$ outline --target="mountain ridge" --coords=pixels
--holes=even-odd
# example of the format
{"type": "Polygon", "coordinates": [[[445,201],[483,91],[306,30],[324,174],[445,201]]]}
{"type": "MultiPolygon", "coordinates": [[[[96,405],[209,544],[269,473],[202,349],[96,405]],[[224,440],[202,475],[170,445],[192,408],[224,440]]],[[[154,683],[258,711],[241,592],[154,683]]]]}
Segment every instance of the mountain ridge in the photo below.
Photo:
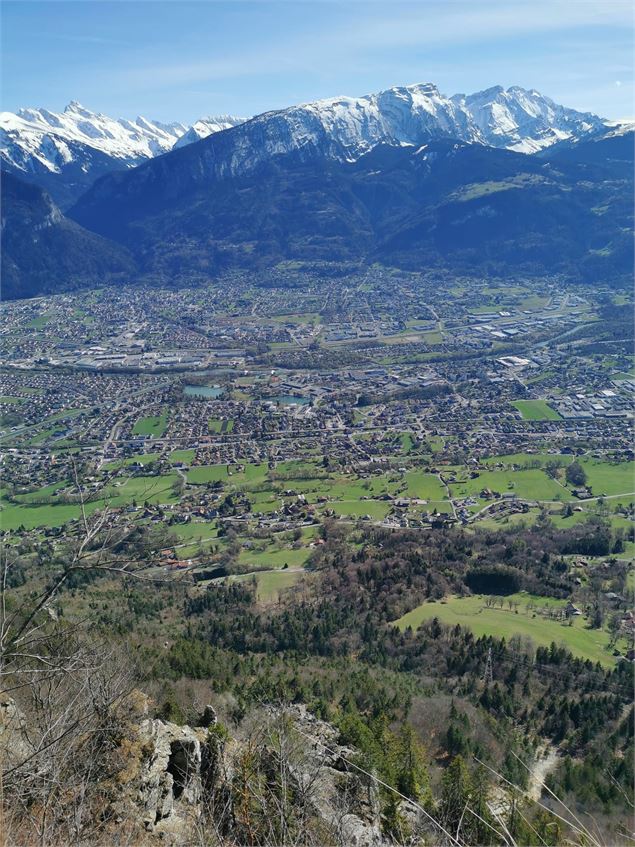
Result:
{"type": "MultiPolygon", "coordinates": [[[[464,142],[504,148],[506,139],[513,146],[518,146],[518,125],[510,118],[505,118],[504,131],[496,132],[496,145],[488,145],[481,130],[466,110],[442,95],[432,82],[394,88],[360,98],[333,98],[263,113],[221,133],[216,133],[184,149],[174,150],[166,156],[151,160],[127,173],[116,173],[98,181],[77,205],[81,210],[91,199],[123,191],[133,206],[138,195],[149,192],[157,198],[164,193],[175,196],[203,184],[209,186],[225,179],[246,176],[278,155],[300,162],[320,160],[354,161],[380,143],[418,147],[430,141],[451,138],[464,142]]],[[[583,135],[606,126],[600,118],[566,109],[539,95],[517,88],[515,94],[530,97],[533,113],[525,123],[534,134],[543,119],[540,105],[549,121],[564,113],[567,122],[573,124],[575,115],[583,135]]],[[[571,137],[570,133],[560,129],[560,136],[571,137]]]]}
{"type": "Polygon", "coordinates": [[[21,180],[10,173],[3,173],[1,184],[2,218],[1,225],[2,241],[1,262],[2,296],[6,300],[102,284],[111,281],[124,281],[134,277],[136,269],[133,259],[126,248],[85,229],[65,217],[49,196],[39,187],[21,180]]]}
{"type": "MultiPolygon", "coordinates": [[[[216,278],[230,267],[261,269],[285,260],[381,262],[412,268],[430,265],[486,274],[493,268],[498,272],[589,274],[623,274],[632,254],[625,238],[631,224],[632,157],[627,156],[633,133],[609,126],[598,117],[565,109],[531,89],[494,87],[474,95],[446,98],[432,83],[390,89],[361,98],[335,98],[268,112],[151,158],[138,166],[104,173],[66,212],[82,228],[117,243],[133,257],[140,276],[179,285],[184,280],[216,278]],[[514,149],[520,146],[530,145],[534,155],[514,149]]],[[[81,115],[83,107],[73,103],[72,112],[81,115]]],[[[210,128],[194,126],[194,136],[210,128]]]]}
{"type": "Polygon", "coordinates": [[[60,114],[42,108],[29,108],[0,113],[0,161],[2,168],[47,190],[58,203],[66,208],[98,178],[114,170],[130,168],[170,151],[180,141],[182,146],[239,123],[244,119],[231,116],[206,117],[189,126],[178,122],[164,123],[139,116],[135,119],[114,118],[87,109],[76,101],[71,101],[60,114]]]}
{"type": "Polygon", "coordinates": [[[586,274],[590,266],[604,274],[624,273],[631,256],[624,234],[633,219],[629,204],[630,167],[622,162],[617,176],[592,163],[543,158],[445,138],[416,148],[381,143],[355,161],[278,155],[247,173],[217,179],[203,172],[206,142],[177,151],[137,170],[135,187],[124,173],[101,181],[69,212],[77,222],[131,248],[146,271],[177,283],[182,278],[211,278],[231,267],[260,269],[285,260],[380,262],[408,268],[435,266],[484,274],[517,272],[586,274]],[[593,209],[611,210],[600,216],[593,209]]]}
{"type": "Polygon", "coordinates": [[[133,120],[112,118],[90,110],[72,100],[61,114],[42,108],[0,113],[0,161],[5,169],[44,188],[66,210],[98,179],[114,171],[131,169],[166,153],[200,141],[222,131],[248,125],[229,159],[220,170],[238,175],[271,156],[295,152],[303,159],[312,152],[342,160],[357,158],[378,143],[417,144],[445,137],[533,154],[563,140],[575,139],[606,127],[602,118],[563,107],[533,89],[496,86],[468,95],[444,96],[433,82],[394,87],[359,97],[332,97],[263,113],[250,119],[227,115],[203,117],[190,126],[178,122],[166,123],[139,117],[133,120]]]}

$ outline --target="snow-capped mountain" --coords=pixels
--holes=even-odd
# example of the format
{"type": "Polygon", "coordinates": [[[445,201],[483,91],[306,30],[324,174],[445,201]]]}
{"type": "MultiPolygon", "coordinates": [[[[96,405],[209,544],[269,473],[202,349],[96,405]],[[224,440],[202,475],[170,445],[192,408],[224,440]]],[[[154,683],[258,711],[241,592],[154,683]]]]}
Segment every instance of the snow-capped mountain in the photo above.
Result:
{"type": "Polygon", "coordinates": [[[448,98],[430,83],[395,88],[358,98],[342,97],[322,100],[262,114],[224,131],[215,133],[197,143],[171,152],[125,172],[115,172],[83,195],[71,211],[82,224],[100,231],[102,210],[112,202],[119,221],[132,218],[161,200],[173,204],[193,193],[213,193],[215,184],[238,179],[256,186],[255,173],[277,163],[284,169],[327,161],[343,163],[355,162],[380,145],[418,149],[430,143],[451,140],[481,147],[511,148],[520,155],[518,148],[538,150],[563,138],[586,137],[606,128],[599,117],[566,109],[535,93],[518,88],[485,92],[467,97],[448,98]]]}
{"type": "Polygon", "coordinates": [[[526,153],[532,153],[565,139],[582,136],[604,127],[605,123],[600,117],[561,106],[534,90],[529,91],[516,86],[505,89],[499,86],[467,96],[460,94],[449,98],[439,92],[435,85],[428,83],[389,89],[380,93],[357,98],[340,98],[324,100],[261,116],[264,121],[271,121],[277,114],[285,121],[300,146],[316,140],[315,131],[321,126],[327,135],[354,157],[380,142],[417,145],[440,137],[452,137],[465,142],[480,143],[526,153]]]}
{"type": "Polygon", "coordinates": [[[214,133],[237,126],[245,121],[245,118],[238,117],[230,115],[219,115],[221,116],[206,117],[197,121],[182,135],[178,139],[173,146],[174,150],[205,138],[214,133]]]}
{"type": "Polygon", "coordinates": [[[236,174],[248,171],[273,156],[294,153],[302,162],[317,154],[339,160],[354,160],[380,143],[403,145],[419,145],[433,139],[449,137],[467,141],[484,143],[484,139],[468,112],[440,93],[434,84],[426,84],[392,88],[382,92],[357,98],[345,97],[329,98],[259,115],[231,132],[225,143],[233,141],[230,161],[214,163],[221,172],[236,174]]]}
{"type": "Polygon", "coordinates": [[[219,136],[208,139],[203,166],[207,177],[219,178],[247,174],[274,156],[290,155],[302,162],[318,157],[354,161],[379,143],[419,146],[433,140],[449,138],[527,153],[535,152],[564,139],[582,137],[605,127],[604,121],[597,116],[565,108],[535,92],[515,87],[507,90],[498,88],[468,96],[445,97],[434,84],[426,83],[390,89],[358,98],[342,97],[321,100],[259,115],[219,136]]]}
{"type": "Polygon", "coordinates": [[[60,114],[43,109],[21,109],[16,113],[0,112],[0,159],[4,168],[47,189],[57,201],[65,205],[74,199],[96,179],[109,171],[136,166],[142,162],[169,151],[187,135],[182,145],[239,123],[240,119],[226,116],[205,118],[192,128],[177,122],[165,123],[138,117],[134,120],[116,119],[89,110],[73,100],[60,114]]]}
{"type": "Polygon", "coordinates": [[[189,143],[206,139],[197,175],[203,179],[247,174],[274,156],[292,154],[300,163],[318,157],[343,161],[355,160],[379,143],[418,146],[444,137],[532,154],[558,142],[578,139],[607,128],[599,117],[566,108],[533,90],[496,87],[470,95],[445,96],[431,83],[392,88],[358,98],[342,97],[326,99],[261,114],[247,121],[231,116],[207,117],[189,127],[179,123],[166,124],[137,117],[135,121],[111,118],[91,112],[73,101],[60,115],[41,109],[22,109],[16,114],[0,113],[0,159],[6,169],[45,188],[62,208],[67,208],[98,178],[111,172],[129,169],[172,150],[180,154],[189,143]]]}
{"type": "Polygon", "coordinates": [[[179,123],[165,124],[139,117],[135,120],[116,119],[90,111],[73,100],[62,113],[54,113],[44,109],[21,109],[15,114],[8,112],[0,113],[0,154],[4,160],[27,172],[40,168],[59,173],[71,160],[78,145],[83,145],[126,163],[136,163],[168,151],[189,128],[179,123]]]}
{"type": "Polygon", "coordinates": [[[534,90],[528,90],[515,86],[506,90],[499,85],[471,95],[456,95],[451,99],[459,108],[469,114],[472,120],[481,132],[484,142],[492,146],[501,147],[525,153],[532,153],[566,139],[583,136],[604,126],[604,122],[593,114],[580,112],[561,106],[534,90]]]}

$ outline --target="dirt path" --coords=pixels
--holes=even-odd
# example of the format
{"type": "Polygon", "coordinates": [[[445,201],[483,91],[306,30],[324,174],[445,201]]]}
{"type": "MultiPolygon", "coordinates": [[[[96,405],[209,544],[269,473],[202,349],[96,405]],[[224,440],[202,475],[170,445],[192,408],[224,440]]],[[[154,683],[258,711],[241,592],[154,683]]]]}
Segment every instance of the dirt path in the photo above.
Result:
{"type": "Polygon", "coordinates": [[[527,793],[532,800],[539,801],[542,793],[543,785],[547,777],[556,766],[558,761],[557,749],[550,745],[546,745],[537,751],[535,760],[530,770],[527,793]]]}

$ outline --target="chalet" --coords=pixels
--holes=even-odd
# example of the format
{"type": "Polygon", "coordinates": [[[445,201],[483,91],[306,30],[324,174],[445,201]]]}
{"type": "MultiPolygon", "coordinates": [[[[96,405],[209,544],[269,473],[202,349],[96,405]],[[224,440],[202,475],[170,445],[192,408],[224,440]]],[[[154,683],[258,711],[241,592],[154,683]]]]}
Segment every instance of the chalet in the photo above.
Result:
{"type": "Polygon", "coordinates": [[[572,489],[572,493],[579,499],[588,499],[593,496],[591,491],[585,487],[580,488],[572,489]]]}
{"type": "Polygon", "coordinates": [[[191,567],[192,563],[191,558],[186,560],[171,560],[169,564],[170,569],[175,570],[183,570],[191,567]]]}

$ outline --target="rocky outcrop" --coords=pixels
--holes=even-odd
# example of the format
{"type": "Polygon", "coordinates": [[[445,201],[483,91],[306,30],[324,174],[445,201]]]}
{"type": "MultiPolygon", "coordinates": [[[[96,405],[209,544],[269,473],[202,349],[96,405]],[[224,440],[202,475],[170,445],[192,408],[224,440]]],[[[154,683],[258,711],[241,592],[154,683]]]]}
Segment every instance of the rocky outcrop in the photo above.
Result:
{"type": "MultiPolygon", "coordinates": [[[[291,731],[296,733],[304,742],[303,758],[300,765],[294,765],[292,770],[299,784],[306,786],[310,784],[312,803],[320,817],[333,833],[337,833],[342,842],[353,847],[373,847],[384,844],[380,824],[380,807],[376,783],[351,764],[357,755],[356,750],[338,745],[338,731],[331,725],[316,718],[304,706],[298,705],[287,709],[285,713],[291,724],[291,731]]],[[[271,717],[276,720],[276,712],[272,710],[271,717]]]]}
{"type": "Polygon", "coordinates": [[[206,707],[199,727],[180,726],[163,720],[147,719],[140,722],[135,747],[140,757],[134,780],[126,784],[124,795],[117,802],[119,819],[135,817],[147,832],[172,845],[186,844],[194,826],[212,827],[228,843],[240,842],[241,829],[253,809],[270,802],[273,796],[280,807],[289,802],[292,817],[297,816],[299,824],[319,833],[323,843],[344,844],[354,847],[381,847],[387,843],[381,833],[379,800],[375,782],[351,765],[356,751],[338,744],[338,730],[311,715],[303,706],[264,710],[241,727],[238,738],[231,738],[217,722],[215,710],[206,707]],[[276,794],[282,790],[277,777],[283,771],[285,775],[285,796],[276,794]]]}
{"type": "MultiPolygon", "coordinates": [[[[339,744],[339,731],[298,705],[281,708],[265,707],[249,714],[231,734],[219,722],[214,707],[204,707],[198,727],[184,726],[147,716],[151,704],[142,692],[135,692],[110,716],[111,733],[104,735],[104,744],[91,748],[82,746],[82,737],[78,736],[76,776],[83,756],[96,755],[86,775],[86,797],[91,796],[89,817],[98,824],[94,830],[113,844],[151,845],[155,840],[171,847],[184,847],[195,842],[201,832],[213,833],[217,845],[302,843],[307,847],[328,844],[355,847],[382,847],[391,843],[382,835],[380,801],[375,778],[355,765],[359,751],[339,744]]],[[[32,759],[28,722],[14,701],[8,698],[0,702],[0,755],[5,766],[32,759]]],[[[36,776],[49,771],[59,779],[66,779],[65,771],[57,771],[58,752],[37,764],[36,776]]],[[[67,814],[60,806],[61,818],[67,814]]]]}
{"type": "Polygon", "coordinates": [[[138,795],[144,826],[152,831],[163,821],[170,818],[179,817],[177,805],[188,806],[195,811],[201,799],[202,783],[201,769],[202,757],[201,748],[207,734],[205,730],[195,730],[159,720],[144,720],[139,729],[139,738],[149,755],[144,762],[139,778],[138,795]]]}
{"type": "Polygon", "coordinates": [[[0,699],[0,761],[5,769],[11,768],[29,757],[33,752],[33,746],[29,741],[26,718],[13,699],[7,695],[3,695],[0,699]]]}

